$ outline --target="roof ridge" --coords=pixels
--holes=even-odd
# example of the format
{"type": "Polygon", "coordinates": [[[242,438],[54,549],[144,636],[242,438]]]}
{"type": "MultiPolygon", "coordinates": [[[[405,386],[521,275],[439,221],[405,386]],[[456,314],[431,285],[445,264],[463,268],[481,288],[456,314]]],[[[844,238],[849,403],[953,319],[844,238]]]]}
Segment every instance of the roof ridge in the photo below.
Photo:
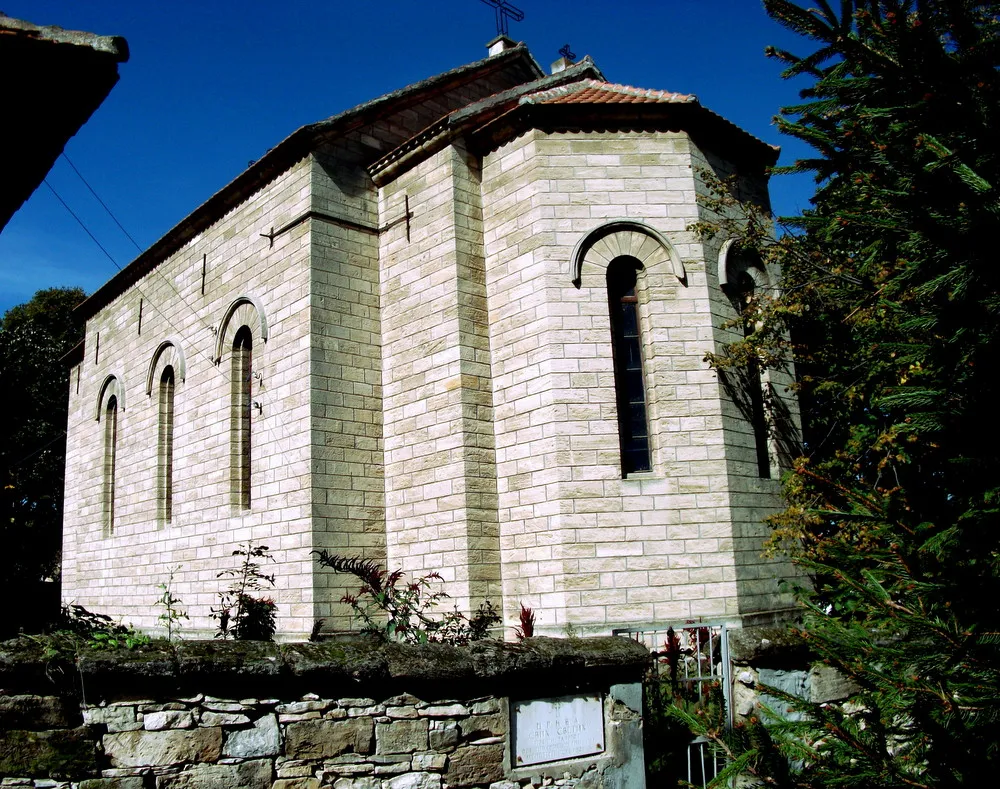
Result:
{"type": "Polygon", "coordinates": [[[541,96],[546,98],[563,95],[590,87],[595,87],[604,83],[601,81],[590,78],[582,78],[582,79],[553,87],[540,90],[526,95],[520,98],[519,103],[523,104],[536,103],[541,96]]]}
{"type": "Polygon", "coordinates": [[[521,104],[543,103],[588,89],[658,101],[664,101],[672,103],[700,103],[695,95],[669,91],[641,88],[629,85],[590,78],[585,78],[567,84],[535,92],[525,96],[520,99],[521,104]]]}
{"type": "Polygon", "coordinates": [[[682,100],[700,103],[694,94],[688,94],[672,91],[642,88],[621,83],[613,83],[607,82],[603,84],[603,88],[617,93],[639,95],[649,98],[659,98],[666,99],[670,101],[680,101],[682,100]]]}
{"type": "MultiPolygon", "coordinates": [[[[543,92],[554,88],[537,89],[538,83],[551,82],[573,78],[576,72],[582,74],[588,71],[602,74],[590,57],[586,55],[584,59],[563,71],[541,77],[535,80],[510,87],[493,93],[481,99],[450,111],[387,153],[369,166],[369,173],[374,175],[421,146],[453,125],[459,126],[492,106],[500,106],[507,102],[521,101],[521,94],[527,94],[543,92]]],[[[582,77],[577,80],[598,83],[590,78],[582,77]]]]}

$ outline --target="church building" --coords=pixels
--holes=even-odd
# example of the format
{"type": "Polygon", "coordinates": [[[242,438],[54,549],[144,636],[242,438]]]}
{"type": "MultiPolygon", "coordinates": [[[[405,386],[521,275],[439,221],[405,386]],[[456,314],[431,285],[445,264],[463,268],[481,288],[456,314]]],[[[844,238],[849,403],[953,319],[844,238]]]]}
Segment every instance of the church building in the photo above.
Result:
{"type": "Polygon", "coordinates": [[[783,376],[750,376],[741,394],[709,368],[703,357],[737,338],[740,300],[777,285],[776,273],[740,250],[739,238],[702,239],[690,226],[714,217],[701,202],[710,175],[731,177],[741,199],[767,206],[767,174],[778,151],[701,105],[694,96],[609,83],[591,59],[557,61],[547,75],[523,46],[500,36],[484,58],[297,130],[198,208],[85,301],[86,339],[71,361],[62,584],[64,599],[156,632],[160,585],[173,570],[172,591],[191,615],[187,634],[212,635],[211,611],[240,544],[267,545],[273,555],[279,639],[303,639],[321,618],[327,631],[357,627],[341,597],[358,583],[317,565],[313,550],[375,559],[416,577],[436,571],[453,605],[468,613],[487,600],[503,610],[508,637],[522,603],[536,611],[538,634],[606,634],[615,628],[702,620],[744,625],[790,606],[778,583],[791,572],[784,562],[761,558],[765,516],[780,506],[778,475],[788,459],[770,428],[776,403],[793,426],[797,411],[783,376]]]}

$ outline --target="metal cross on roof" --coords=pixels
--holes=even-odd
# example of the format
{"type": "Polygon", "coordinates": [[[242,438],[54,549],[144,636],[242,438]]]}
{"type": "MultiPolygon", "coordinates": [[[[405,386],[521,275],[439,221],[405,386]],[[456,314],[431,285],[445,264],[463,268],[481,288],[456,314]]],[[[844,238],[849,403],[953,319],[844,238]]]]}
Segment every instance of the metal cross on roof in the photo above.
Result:
{"type": "Polygon", "coordinates": [[[507,36],[509,32],[508,25],[508,20],[511,19],[516,22],[524,21],[524,12],[520,9],[505,0],[483,0],[481,1],[493,7],[495,11],[497,34],[499,36],[507,36]]]}
{"type": "Polygon", "coordinates": [[[567,42],[559,51],[559,54],[565,58],[570,61],[575,60],[576,56],[577,55],[570,50],[570,46],[567,42]]]}

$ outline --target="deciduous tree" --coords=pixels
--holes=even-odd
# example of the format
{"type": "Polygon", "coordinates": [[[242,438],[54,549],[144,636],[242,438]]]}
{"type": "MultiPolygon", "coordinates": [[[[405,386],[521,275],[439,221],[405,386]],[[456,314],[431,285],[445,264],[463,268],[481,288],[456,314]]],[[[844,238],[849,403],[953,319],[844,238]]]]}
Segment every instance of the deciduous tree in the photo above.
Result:
{"type": "Polygon", "coordinates": [[[40,291],[28,302],[10,309],[0,321],[0,399],[5,413],[0,423],[0,542],[4,549],[1,573],[12,586],[59,576],[66,424],[69,388],[67,370],[60,360],[83,336],[82,325],[71,312],[86,296],[79,288],[55,288],[40,291]]]}

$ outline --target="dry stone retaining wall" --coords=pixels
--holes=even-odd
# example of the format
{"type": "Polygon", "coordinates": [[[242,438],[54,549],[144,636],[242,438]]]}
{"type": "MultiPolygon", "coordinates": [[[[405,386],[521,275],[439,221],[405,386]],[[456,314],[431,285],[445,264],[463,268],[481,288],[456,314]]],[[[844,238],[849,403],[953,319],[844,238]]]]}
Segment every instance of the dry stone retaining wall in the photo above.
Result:
{"type": "Polygon", "coordinates": [[[861,690],[852,681],[832,667],[817,661],[819,657],[810,650],[807,643],[796,636],[790,627],[763,626],[731,631],[729,649],[733,675],[733,714],[738,721],[759,714],[759,705],[763,704],[782,715],[792,714],[790,710],[777,699],[768,695],[764,688],[771,687],[815,703],[841,703],[861,690]]]}
{"type": "Polygon", "coordinates": [[[405,646],[364,640],[318,644],[246,644],[227,642],[155,643],[130,651],[87,651],[53,656],[45,642],[25,639],[0,645],[0,786],[78,789],[184,789],[191,787],[266,789],[446,789],[450,787],[502,789],[549,785],[595,789],[642,785],[643,767],[637,684],[647,658],[644,648],[625,639],[530,639],[522,644],[480,643],[462,649],[440,645],[405,646]],[[550,697],[579,692],[600,694],[604,700],[605,752],[584,758],[520,769],[510,764],[509,700],[550,697]]]}

